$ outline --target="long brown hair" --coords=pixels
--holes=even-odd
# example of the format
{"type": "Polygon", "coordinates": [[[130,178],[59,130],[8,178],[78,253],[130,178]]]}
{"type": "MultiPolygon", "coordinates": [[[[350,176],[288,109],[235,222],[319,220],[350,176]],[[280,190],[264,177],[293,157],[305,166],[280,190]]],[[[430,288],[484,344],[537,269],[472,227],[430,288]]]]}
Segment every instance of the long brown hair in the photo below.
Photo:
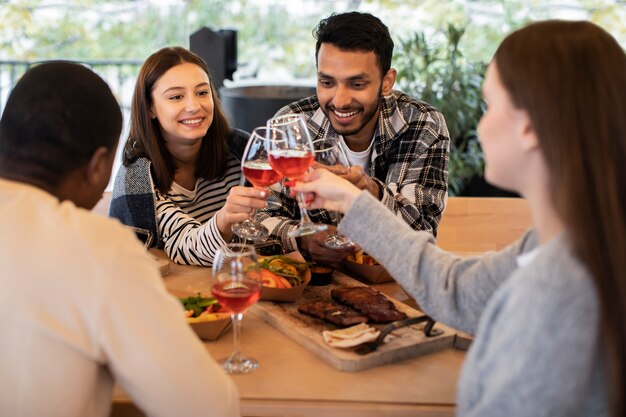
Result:
{"type": "Polygon", "coordinates": [[[503,83],[516,106],[527,111],[539,140],[549,170],[551,194],[555,208],[566,225],[574,252],[584,263],[593,277],[600,303],[602,345],[606,352],[606,371],[614,416],[622,416],[626,411],[626,149],[626,55],[614,38],[604,30],[589,22],[544,21],[532,24],[507,37],[496,52],[495,63],[503,83]]]}
{"type": "Polygon", "coordinates": [[[150,109],[153,103],[152,98],[152,91],[156,82],[171,68],[184,63],[192,63],[203,69],[209,77],[211,85],[211,90],[214,106],[213,120],[203,140],[196,166],[196,177],[210,179],[218,178],[225,173],[226,169],[228,148],[228,139],[230,135],[230,126],[224,114],[207,65],[199,56],[181,47],[168,47],[160,50],[150,56],[143,64],[138,77],[134,91],[131,108],[131,117],[129,135],[124,148],[123,163],[126,167],[140,157],[147,157],[152,162],[152,174],[156,188],[164,194],[169,192],[175,175],[175,169],[172,157],[166,148],[158,120],[150,118],[150,109]]]}

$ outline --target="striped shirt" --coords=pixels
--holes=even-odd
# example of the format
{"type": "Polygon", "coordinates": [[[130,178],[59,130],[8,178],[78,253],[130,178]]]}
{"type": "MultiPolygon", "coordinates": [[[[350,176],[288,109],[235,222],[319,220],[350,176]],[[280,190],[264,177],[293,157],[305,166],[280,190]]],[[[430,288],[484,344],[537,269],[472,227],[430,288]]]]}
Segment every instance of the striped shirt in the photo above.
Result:
{"type": "MultiPolygon", "coordinates": [[[[381,203],[416,230],[425,230],[436,236],[437,227],[447,200],[448,160],[450,140],[443,114],[427,103],[415,100],[401,92],[395,90],[381,100],[378,117],[367,173],[381,188],[381,203]]],[[[268,201],[273,202],[278,201],[281,208],[258,210],[259,217],[274,237],[280,239],[288,251],[297,249],[295,239],[288,238],[288,232],[296,227],[300,214],[297,203],[282,184],[273,186],[268,201]]],[[[340,138],[321,108],[316,96],[311,96],[283,107],[277,114],[296,113],[304,115],[313,141],[325,138],[332,142],[340,138]]],[[[309,214],[313,222],[332,224],[336,223],[326,210],[311,210],[309,214]]]]}
{"type": "Polygon", "coordinates": [[[229,153],[227,170],[224,176],[216,180],[198,179],[194,190],[188,190],[174,182],[168,195],[164,195],[156,191],[156,212],[158,228],[164,243],[164,249],[172,261],[182,264],[207,266],[211,266],[216,252],[219,247],[227,243],[223,238],[217,227],[215,215],[224,205],[228,194],[231,188],[240,184],[242,178],[239,161],[229,153]]]}

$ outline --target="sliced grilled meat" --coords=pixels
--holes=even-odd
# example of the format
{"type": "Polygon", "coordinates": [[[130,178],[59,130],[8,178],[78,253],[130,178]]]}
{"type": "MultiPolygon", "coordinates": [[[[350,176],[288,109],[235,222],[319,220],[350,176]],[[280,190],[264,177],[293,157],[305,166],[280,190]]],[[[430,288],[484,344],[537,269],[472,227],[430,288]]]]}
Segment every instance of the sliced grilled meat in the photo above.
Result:
{"type": "Polygon", "coordinates": [[[325,320],[341,327],[346,327],[361,323],[366,323],[369,318],[361,314],[348,307],[327,301],[320,300],[303,304],[297,308],[299,312],[317,318],[325,320]]]}
{"type": "Polygon", "coordinates": [[[403,319],[407,317],[405,313],[398,310],[395,305],[380,292],[370,287],[364,286],[340,288],[331,291],[331,295],[334,300],[351,307],[370,318],[374,323],[386,323],[403,319]]]}

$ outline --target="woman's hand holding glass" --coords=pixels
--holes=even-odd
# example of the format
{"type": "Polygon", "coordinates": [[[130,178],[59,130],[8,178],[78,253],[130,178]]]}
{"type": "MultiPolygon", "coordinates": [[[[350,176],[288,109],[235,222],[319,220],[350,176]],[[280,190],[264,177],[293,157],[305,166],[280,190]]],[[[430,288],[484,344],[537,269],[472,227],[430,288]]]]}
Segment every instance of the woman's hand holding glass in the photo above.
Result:
{"type": "MultiPolygon", "coordinates": [[[[255,188],[263,193],[263,197],[267,196],[268,192],[266,188],[277,182],[281,179],[281,175],[276,172],[269,163],[268,156],[271,141],[286,141],[286,135],[283,131],[272,127],[256,127],[252,133],[249,139],[244,152],[241,165],[243,175],[255,188]]],[[[232,231],[238,236],[244,239],[256,242],[266,240],[269,235],[268,229],[256,220],[256,208],[261,208],[265,206],[252,206],[252,211],[249,218],[240,223],[236,223],[232,225],[232,231]]]]}
{"type": "Polygon", "coordinates": [[[262,208],[266,206],[266,199],[268,192],[264,190],[259,190],[254,188],[241,186],[235,186],[230,189],[224,205],[215,215],[217,226],[225,239],[229,240],[232,235],[232,229],[235,224],[242,222],[250,218],[256,208],[262,208]]]}
{"type": "Polygon", "coordinates": [[[342,213],[346,213],[362,191],[347,180],[336,175],[325,169],[317,169],[307,175],[300,181],[295,184],[292,188],[293,192],[305,193],[310,195],[307,206],[312,209],[321,208],[338,211],[342,213]]]}
{"type": "Polygon", "coordinates": [[[243,318],[243,312],[250,306],[260,299],[261,291],[261,284],[260,275],[255,268],[257,255],[252,245],[232,243],[221,247],[216,253],[213,263],[211,280],[210,284],[212,294],[222,306],[230,310],[233,328],[234,348],[232,354],[219,362],[227,373],[246,373],[258,368],[258,362],[254,359],[245,357],[241,354],[240,345],[241,322],[243,318]]]}

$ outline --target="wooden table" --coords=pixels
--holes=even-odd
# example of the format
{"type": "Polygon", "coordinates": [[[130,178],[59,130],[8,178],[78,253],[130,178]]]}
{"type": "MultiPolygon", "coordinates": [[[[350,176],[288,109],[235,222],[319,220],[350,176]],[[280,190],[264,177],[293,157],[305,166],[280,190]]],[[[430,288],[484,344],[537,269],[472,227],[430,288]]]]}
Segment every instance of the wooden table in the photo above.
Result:
{"type": "MultiPolygon", "coordinates": [[[[335,417],[412,416],[454,416],[456,386],[465,353],[453,348],[420,357],[355,373],[340,372],[282,333],[253,314],[247,313],[243,322],[242,349],[245,354],[256,358],[260,364],[259,369],[249,374],[232,376],[241,394],[241,408],[243,416],[331,416],[335,417]]],[[[170,273],[163,278],[168,288],[174,290],[188,290],[190,285],[197,285],[208,278],[211,269],[170,264],[170,273]]],[[[117,389],[114,395],[112,416],[138,416],[142,414],[121,390],[117,389]]],[[[217,341],[205,343],[207,349],[216,360],[228,356],[232,347],[232,333],[228,332],[217,341]]],[[[394,282],[373,286],[401,301],[410,300],[394,282]]],[[[164,257],[163,252],[154,252],[160,257],[164,257]]]]}

